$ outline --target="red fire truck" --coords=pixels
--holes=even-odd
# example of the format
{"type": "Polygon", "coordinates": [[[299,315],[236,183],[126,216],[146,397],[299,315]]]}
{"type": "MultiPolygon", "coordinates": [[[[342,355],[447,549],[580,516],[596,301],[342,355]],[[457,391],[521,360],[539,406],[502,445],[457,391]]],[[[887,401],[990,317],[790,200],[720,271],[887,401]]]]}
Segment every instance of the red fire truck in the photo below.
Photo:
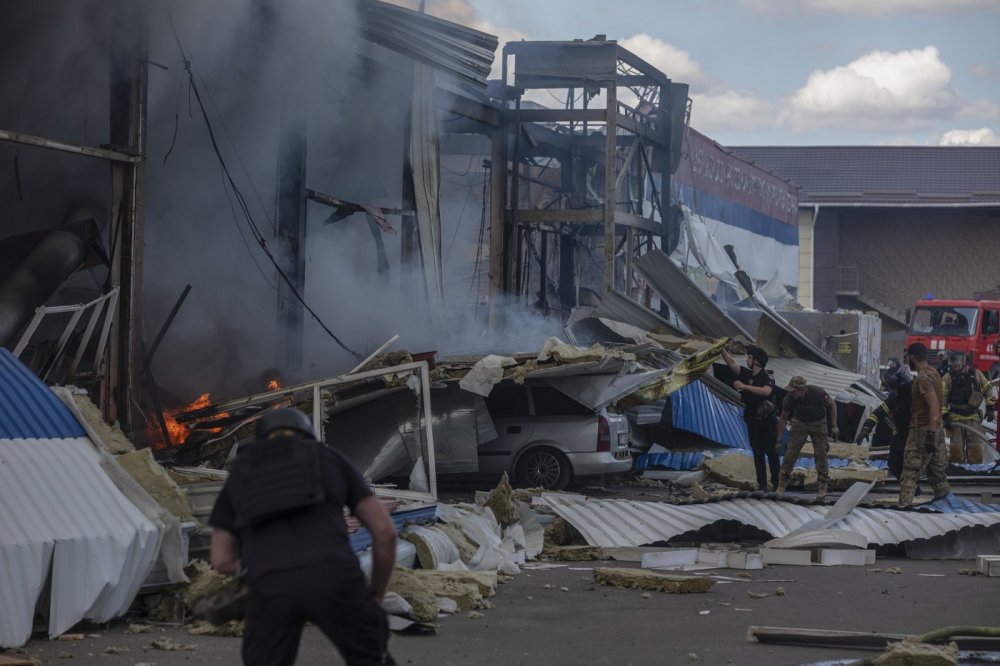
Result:
{"type": "Polygon", "coordinates": [[[929,298],[917,302],[910,317],[907,331],[906,346],[918,342],[923,343],[929,351],[928,362],[936,366],[939,352],[963,352],[976,368],[993,379],[1000,374],[1000,300],[950,300],[929,298]]]}

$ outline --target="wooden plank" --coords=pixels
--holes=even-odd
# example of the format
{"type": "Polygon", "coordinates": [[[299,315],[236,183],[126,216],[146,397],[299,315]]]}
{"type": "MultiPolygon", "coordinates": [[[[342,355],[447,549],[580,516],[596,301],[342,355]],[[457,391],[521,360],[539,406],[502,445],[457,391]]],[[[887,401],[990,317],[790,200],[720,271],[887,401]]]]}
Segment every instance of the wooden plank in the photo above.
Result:
{"type": "MultiPolygon", "coordinates": [[[[906,634],[874,632],[864,632],[786,627],[748,626],[746,641],[773,644],[852,649],[883,650],[891,642],[897,642],[906,638],[906,634]]],[[[1000,639],[984,637],[952,637],[947,640],[956,642],[961,650],[997,650],[1000,646],[1000,639]]]]}

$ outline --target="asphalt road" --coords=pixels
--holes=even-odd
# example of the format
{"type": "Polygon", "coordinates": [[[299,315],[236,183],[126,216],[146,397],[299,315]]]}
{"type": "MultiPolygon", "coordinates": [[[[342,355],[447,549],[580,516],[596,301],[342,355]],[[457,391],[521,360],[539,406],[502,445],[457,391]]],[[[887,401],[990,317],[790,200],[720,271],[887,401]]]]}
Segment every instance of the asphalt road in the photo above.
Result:
{"type": "MultiPolygon", "coordinates": [[[[703,664],[780,666],[843,658],[872,656],[870,652],[760,644],[745,641],[749,625],[902,633],[920,633],[948,625],[964,624],[1000,626],[1000,578],[960,575],[957,570],[975,565],[967,561],[926,561],[880,558],[873,567],[809,567],[771,566],[752,572],[747,582],[720,582],[706,594],[677,595],[639,592],[596,585],[592,582],[592,566],[636,566],[625,563],[572,563],[556,569],[526,571],[501,586],[492,600],[493,607],[476,620],[463,613],[441,619],[436,635],[394,635],[389,646],[398,663],[433,666],[520,665],[545,666],[703,664]],[[770,594],[764,598],[751,598],[749,592],[770,594]],[[886,571],[897,566],[901,574],[886,571]],[[773,594],[781,586],[784,596],[773,594]]],[[[159,626],[147,634],[125,634],[125,623],[118,621],[104,628],[89,630],[82,641],[33,640],[25,651],[48,664],[82,664],[122,665],[239,664],[239,639],[191,636],[179,628],[159,626]],[[149,648],[152,639],[164,636],[196,647],[189,651],[168,652],[149,648]],[[126,651],[107,655],[108,647],[126,651]]],[[[343,663],[316,628],[306,627],[298,664],[343,663]]],[[[731,577],[733,570],[718,570],[731,577]]]]}

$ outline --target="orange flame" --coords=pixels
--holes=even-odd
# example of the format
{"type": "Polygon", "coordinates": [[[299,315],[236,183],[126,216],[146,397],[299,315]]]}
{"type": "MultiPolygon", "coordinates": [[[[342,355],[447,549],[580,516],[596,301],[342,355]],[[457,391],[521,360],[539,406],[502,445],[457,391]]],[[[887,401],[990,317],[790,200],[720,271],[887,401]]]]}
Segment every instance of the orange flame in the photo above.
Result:
{"type": "MultiPolygon", "coordinates": [[[[184,443],[190,433],[190,427],[180,423],[174,418],[176,414],[203,408],[211,405],[210,394],[206,392],[200,395],[186,406],[164,412],[164,418],[172,445],[178,446],[184,443]]],[[[164,449],[167,443],[163,441],[159,425],[155,422],[150,425],[150,438],[154,449],[164,449]]],[[[228,416],[228,412],[214,415],[214,418],[222,418],[228,416]]],[[[215,428],[211,431],[218,431],[222,428],[215,428]]]]}
{"type": "Polygon", "coordinates": [[[282,388],[280,382],[276,379],[271,379],[266,386],[267,390],[271,391],[276,390],[282,388]]]}

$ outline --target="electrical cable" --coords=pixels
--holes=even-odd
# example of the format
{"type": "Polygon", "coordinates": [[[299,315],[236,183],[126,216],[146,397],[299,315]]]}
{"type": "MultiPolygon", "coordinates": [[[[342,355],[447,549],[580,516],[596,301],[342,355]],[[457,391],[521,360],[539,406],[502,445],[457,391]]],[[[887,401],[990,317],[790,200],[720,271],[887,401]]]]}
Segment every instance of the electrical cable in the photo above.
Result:
{"type": "Polygon", "coordinates": [[[193,94],[206,125],[212,147],[246,222],[254,238],[277,272],[295,298],[329,336],[343,349],[360,361],[364,358],[353,350],[337,337],[305,300],[271,252],[264,237],[253,218],[245,198],[235,182],[222,155],[210,120],[195,80],[190,61],[186,57],[180,38],[173,23],[172,16],[167,16],[189,79],[189,89],[193,94]]]}

